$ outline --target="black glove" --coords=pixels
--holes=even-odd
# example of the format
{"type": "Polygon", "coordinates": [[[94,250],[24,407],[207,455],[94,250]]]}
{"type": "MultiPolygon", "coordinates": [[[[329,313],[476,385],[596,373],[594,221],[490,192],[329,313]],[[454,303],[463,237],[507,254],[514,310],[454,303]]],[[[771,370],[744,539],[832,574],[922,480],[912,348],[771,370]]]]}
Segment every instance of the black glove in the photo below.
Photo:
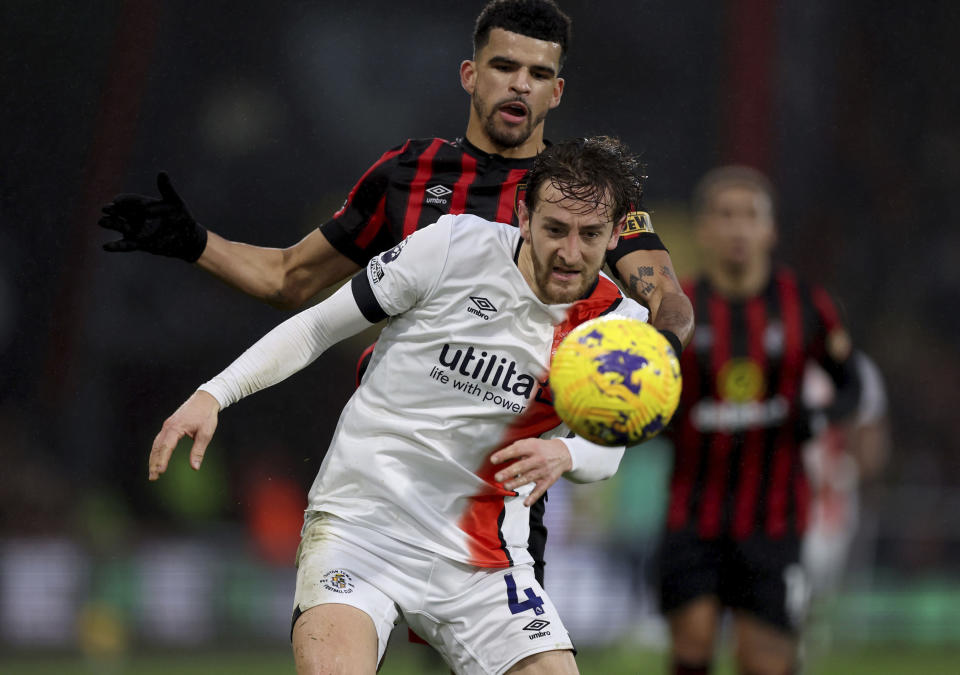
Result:
{"type": "Polygon", "coordinates": [[[132,194],[117,195],[112,202],[102,208],[103,215],[97,223],[102,227],[117,231],[122,235],[122,239],[105,243],[103,249],[110,252],[123,252],[140,250],[155,254],[179,258],[192,263],[200,257],[207,243],[207,230],[195,221],[174,189],[167,174],[161,171],[157,177],[157,185],[162,198],[158,200],[144,195],[132,194]]]}

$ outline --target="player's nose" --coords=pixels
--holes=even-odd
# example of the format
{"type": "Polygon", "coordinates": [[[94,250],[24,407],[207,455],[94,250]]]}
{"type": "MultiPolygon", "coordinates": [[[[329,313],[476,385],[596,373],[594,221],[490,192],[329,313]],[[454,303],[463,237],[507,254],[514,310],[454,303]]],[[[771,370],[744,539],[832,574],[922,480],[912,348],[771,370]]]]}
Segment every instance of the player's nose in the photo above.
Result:
{"type": "Polygon", "coordinates": [[[529,73],[526,68],[518,68],[514,73],[510,85],[512,90],[522,94],[525,93],[529,93],[531,89],[531,78],[529,73]]]}
{"type": "Polygon", "coordinates": [[[572,234],[563,239],[558,251],[558,255],[562,263],[569,265],[574,265],[580,262],[583,258],[580,239],[578,235],[572,234]]]}

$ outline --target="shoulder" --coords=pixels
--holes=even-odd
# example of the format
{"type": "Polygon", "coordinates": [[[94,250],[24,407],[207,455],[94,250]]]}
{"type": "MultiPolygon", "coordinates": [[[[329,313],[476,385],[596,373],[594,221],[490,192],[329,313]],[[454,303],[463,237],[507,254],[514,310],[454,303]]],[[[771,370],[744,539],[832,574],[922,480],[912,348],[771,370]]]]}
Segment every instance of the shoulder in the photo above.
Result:
{"type": "Polygon", "coordinates": [[[477,253],[494,248],[504,248],[511,251],[519,241],[520,237],[519,228],[507,224],[490,221],[476,215],[464,213],[453,215],[443,215],[435,224],[449,228],[451,233],[451,245],[468,248],[477,253]]]}
{"type": "Polygon", "coordinates": [[[439,154],[445,155],[454,154],[460,154],[464,151],[454,142],[437,137],[429,138],[411,138],[393,148],[388,152],[395,153],[399,160],[403,162],[413,161],[439,154]]]}

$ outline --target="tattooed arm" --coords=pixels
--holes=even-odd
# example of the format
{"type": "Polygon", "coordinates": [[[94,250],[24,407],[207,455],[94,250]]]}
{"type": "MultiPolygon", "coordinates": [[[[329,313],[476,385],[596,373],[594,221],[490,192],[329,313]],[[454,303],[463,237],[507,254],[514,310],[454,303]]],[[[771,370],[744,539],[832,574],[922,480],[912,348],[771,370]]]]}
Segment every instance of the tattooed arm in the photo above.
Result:
{"type": "Polygon", "coordinates": [[[693,305],[683,292],[674,272],[672,263],[668,252],[664,250],[637,250],[623,256],[616,263],[618,277],[623,281],[626,291],[632,298],[646,306],[651,311],[651,322],[654,327],[674,333],[685,346],[692,337],[694,325],[693,305]]]}

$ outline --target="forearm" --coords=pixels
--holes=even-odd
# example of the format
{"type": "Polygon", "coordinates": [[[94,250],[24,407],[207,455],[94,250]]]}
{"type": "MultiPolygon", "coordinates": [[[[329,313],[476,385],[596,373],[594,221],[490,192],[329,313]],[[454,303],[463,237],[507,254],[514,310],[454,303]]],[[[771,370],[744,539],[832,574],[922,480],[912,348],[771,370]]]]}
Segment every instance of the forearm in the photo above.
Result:
{"type": "Polygon", "coordinates": [[[678,290],[667,292],[662,295],[655,312],[651,307],[651,324],[656,328],[662,331],[669,331],[677,335],[684,347],[690,342],[694,329],[694,315],[692,303],[683,292],[678,290]]]}
{"type": "Polygon", "coordinates": [[[207,244],[197,264],[200,268],[241,291],[256,298],[275,305],[283,305],[284,267],[284,253],[283,249],[254,246],[227,240],[208,230],[207,244]]]}
{"type": "Polygon", "coordinates": [[[295,245],[284,249],[254,246],[238,242],[229,241],[209,231],[207,245],[197,264],[203,269],[241,291],[279,308],[292,309],[300,307],[321,291],[347,278],[359,270],[360,266],[336,250],[319,230],[314,230],[295,245]]]}
{"type": "Polygon", "coordinates": [[[223,409],[242,398],[279,382],[307,366],[332,345],[373,325],[364,318],[354,299],[350,285],[345,285],[325,301],[298,314],[276,327],[246,351],[226,369],[199,388],[215,397],[223,409]]]}
{"type": "Polygon", "coordinates": [[[577,436],[558,439],[566,444],[571,457],[571,468],[564,473],[564,477],[573,482],[580,483],[594,482],[610,478],[617,470],[625,450],[624,446],[611,447],[598,445],[577,436]]]}
{"type": "Polygon", "coordinates": [[[683,292],[675,274],[669,254],[665,251],[657,250],[637,250],[626,255],[617,262],[617,274],[629,296],[646,306],[650,311],[650,324],[662,331],[669,331],[675,334],[684,346],[690,342],[694,328],[694,314],[692,304],[683,292]]]}

